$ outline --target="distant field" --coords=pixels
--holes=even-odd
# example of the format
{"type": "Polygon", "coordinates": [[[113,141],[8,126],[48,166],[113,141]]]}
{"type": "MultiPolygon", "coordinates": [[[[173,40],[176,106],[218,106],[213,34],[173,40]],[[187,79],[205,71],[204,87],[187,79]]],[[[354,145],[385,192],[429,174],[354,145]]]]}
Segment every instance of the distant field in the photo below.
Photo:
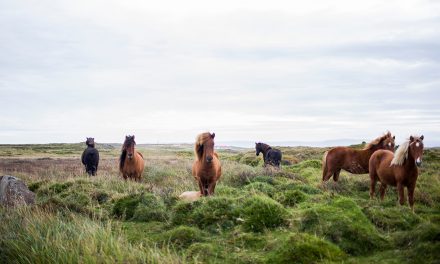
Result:
{"type": "Polygon", "coordinates": [[[282,147],[284,164],[280,170],[264,169],[261,156],[257,158],[253,149],[232,148],[219,150],[223,175],[216,189],[216,195],[190,204],[179,201],[177,196],[184,191],[197,190],[197,186],[191,174],[193,151],[191,145],[139,145],[137,149],[144,154],[146,165],[141,183],[123,181],[118,172],[118,159],[121,146],[116,144],[97,144],[101,157],[97,177],[88,177],[79,159],[85,144],[48,144],[44,145],[0,145],[0,175],[14,175],[24,180],[37,195],[37,205],[31,208],[15,210],[0,209],[0,263],[245,263],[440,263],[440,148],[426,149],[415,195],[415,214],[407,206],[398,206],[395,188],[388,188],[384,202],[369,199],[369,175],[353,175],[343,172],[338,183],[329,182],[321,186],[321,157],[328,148],[294,147],[282,147]]]}

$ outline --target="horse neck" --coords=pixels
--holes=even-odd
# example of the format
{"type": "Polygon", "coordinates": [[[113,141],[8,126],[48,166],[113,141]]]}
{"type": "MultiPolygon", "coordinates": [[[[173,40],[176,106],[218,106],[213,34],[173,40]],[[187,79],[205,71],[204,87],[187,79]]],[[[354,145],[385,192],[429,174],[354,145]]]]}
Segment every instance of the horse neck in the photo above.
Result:
{"type": "Polygon", "coordinates": [[[271,148],[269,145],[262,145],[261,149],[262,149],[263,154],[266,155],[267,153],[271,148]]]}
{"type": "Polygon", "coordinates": [[[408,154],[407,158],[404,161],[402,165],[402,166],[406,168],[406,170],[408,170],[412,169],[416,167],[415,163],[415,159],[412,155],[409,149],[408,150],[408,154]]]}
{"type": "Polygon", "coordinates": [[[369,160],[372,155],[377,149],[378,148],[373,147],[369,149],[358,150],[361,155],[360,155],[363,162],[368,167],[369,160]]]}

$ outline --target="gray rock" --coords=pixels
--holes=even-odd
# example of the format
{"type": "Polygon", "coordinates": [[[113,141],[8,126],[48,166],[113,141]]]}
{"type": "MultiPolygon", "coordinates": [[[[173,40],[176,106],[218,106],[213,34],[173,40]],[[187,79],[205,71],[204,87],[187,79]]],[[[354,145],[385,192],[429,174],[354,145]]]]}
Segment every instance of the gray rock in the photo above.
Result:
{"type": "Polygon", "coordinates": [[[0,177],[0,206],[13,207],[24,205],[34,204],[35,200],[35,194],[27,188],[26,184],[18,178],[13,176],[6,175],[0,177]]]}

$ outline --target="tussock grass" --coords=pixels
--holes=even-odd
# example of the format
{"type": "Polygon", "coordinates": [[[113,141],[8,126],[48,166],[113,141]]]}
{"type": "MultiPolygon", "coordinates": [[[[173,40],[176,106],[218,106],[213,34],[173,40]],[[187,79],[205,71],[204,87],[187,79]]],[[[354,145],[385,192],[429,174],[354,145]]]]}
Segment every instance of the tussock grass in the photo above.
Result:
{"type": "Polygon", "coordinates": [[[81,146],[57,145],[52,147],[36,146],[18,148],[0,147],[0,173],[20,176],[37,195],[37,204],[32,208],[13,210],[0,209],[0,262],[11,263],[275,263],[289,262],[300,263],[336,262],[357,263],[434,263],[439,259],[440,201],[440,150],[427,149],[415,193],[415,214],[406,206],[398,206],[395,188],[389,187],[384,201],[369,198],[369,175],[354,175],[343,172],[338,183],[321,183],[321,158],[326,148],[282,148],[284,154],[291,162],[282,164],[281,169],[263,168],[261,157],[256,157],[253,150],[231,150],[219,151],[223,174],[217,185],[215,196],[204,198],[192,203],[179,202],[178,197],[183,191],[199,190],[190,172],[193,159],[192,146],[137,146],[145,156],[146,164],[141,183],[121,180],[118,170],[118,157],[120,146],[109,147],[101,159],[97,178],[85,174],[78,155],[82,150],[81,146]]]}
{"type": "Polygon", "coordinates": [[[180,258],[172,252],[151,247],[146,248],[141,245],[134,246],[112,229],[110,223],[95,222],[75,214],[55,214],[39,209],[29,209],[25,208],[17,211],[0,209],[0,221],[4,224],[0,225],[0,257],[3,263],[132,263],[136,262],[145,263],[180,263],[180,258]]]}

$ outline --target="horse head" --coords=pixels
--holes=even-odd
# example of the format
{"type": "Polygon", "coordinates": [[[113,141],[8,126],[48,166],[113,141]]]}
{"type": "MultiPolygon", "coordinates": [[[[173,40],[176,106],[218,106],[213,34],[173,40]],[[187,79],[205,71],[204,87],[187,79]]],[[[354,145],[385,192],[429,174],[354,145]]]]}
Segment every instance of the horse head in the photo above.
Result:
{"type": "Polygon", "coordinates": [[[135,149],[136,142],[135,141],[135,137],[134,135],[132,136],[126,136],[125,141],[122,148],[122,151],[126,151],[128,159],[132,160],[131,159],[133,158],[135,149]]]}
{"type": "Polygon", "coordinates": [[[414,159],[417,166],[421,166],[422,162],[422,159],[424,147],[423,141],[424,137],[423,135],[419,137],[411,136],[410,137],[409,152],[414,159]]]}
{"type": "Polygon", "coordinates": [[[260,152],[262,152],[262,150],[261,143],[257,143],[256,141],[255,145],[256,143],[255,147],[256,151],[256,156],[259,156],[260,152]]]}
{"type": "Polygon", "coordinates": [[[207,132],[202,134],[201,134],[197,137],[196,146],[195,148],[197,156],[199,160],[204,160],[208,163],[211,163],[213,159],[214,153],[214,143],[215,133],[211,133],[207,132]]]}
{"type": "Polygon", "coordinates": [[[394,152],[395,150],[395,136],[393,136],[392,137],[391,132],[387,131],[389,132],[383,138],[381,142],[381,148],[387,150],[394,152]]]}
{"type": "Polygon", "coordinates": [[[86,145],[92,147],[96,146],[95,145],[94,140],[94,138],[88,138],[87,136],[86,141],[86,145]]]}

